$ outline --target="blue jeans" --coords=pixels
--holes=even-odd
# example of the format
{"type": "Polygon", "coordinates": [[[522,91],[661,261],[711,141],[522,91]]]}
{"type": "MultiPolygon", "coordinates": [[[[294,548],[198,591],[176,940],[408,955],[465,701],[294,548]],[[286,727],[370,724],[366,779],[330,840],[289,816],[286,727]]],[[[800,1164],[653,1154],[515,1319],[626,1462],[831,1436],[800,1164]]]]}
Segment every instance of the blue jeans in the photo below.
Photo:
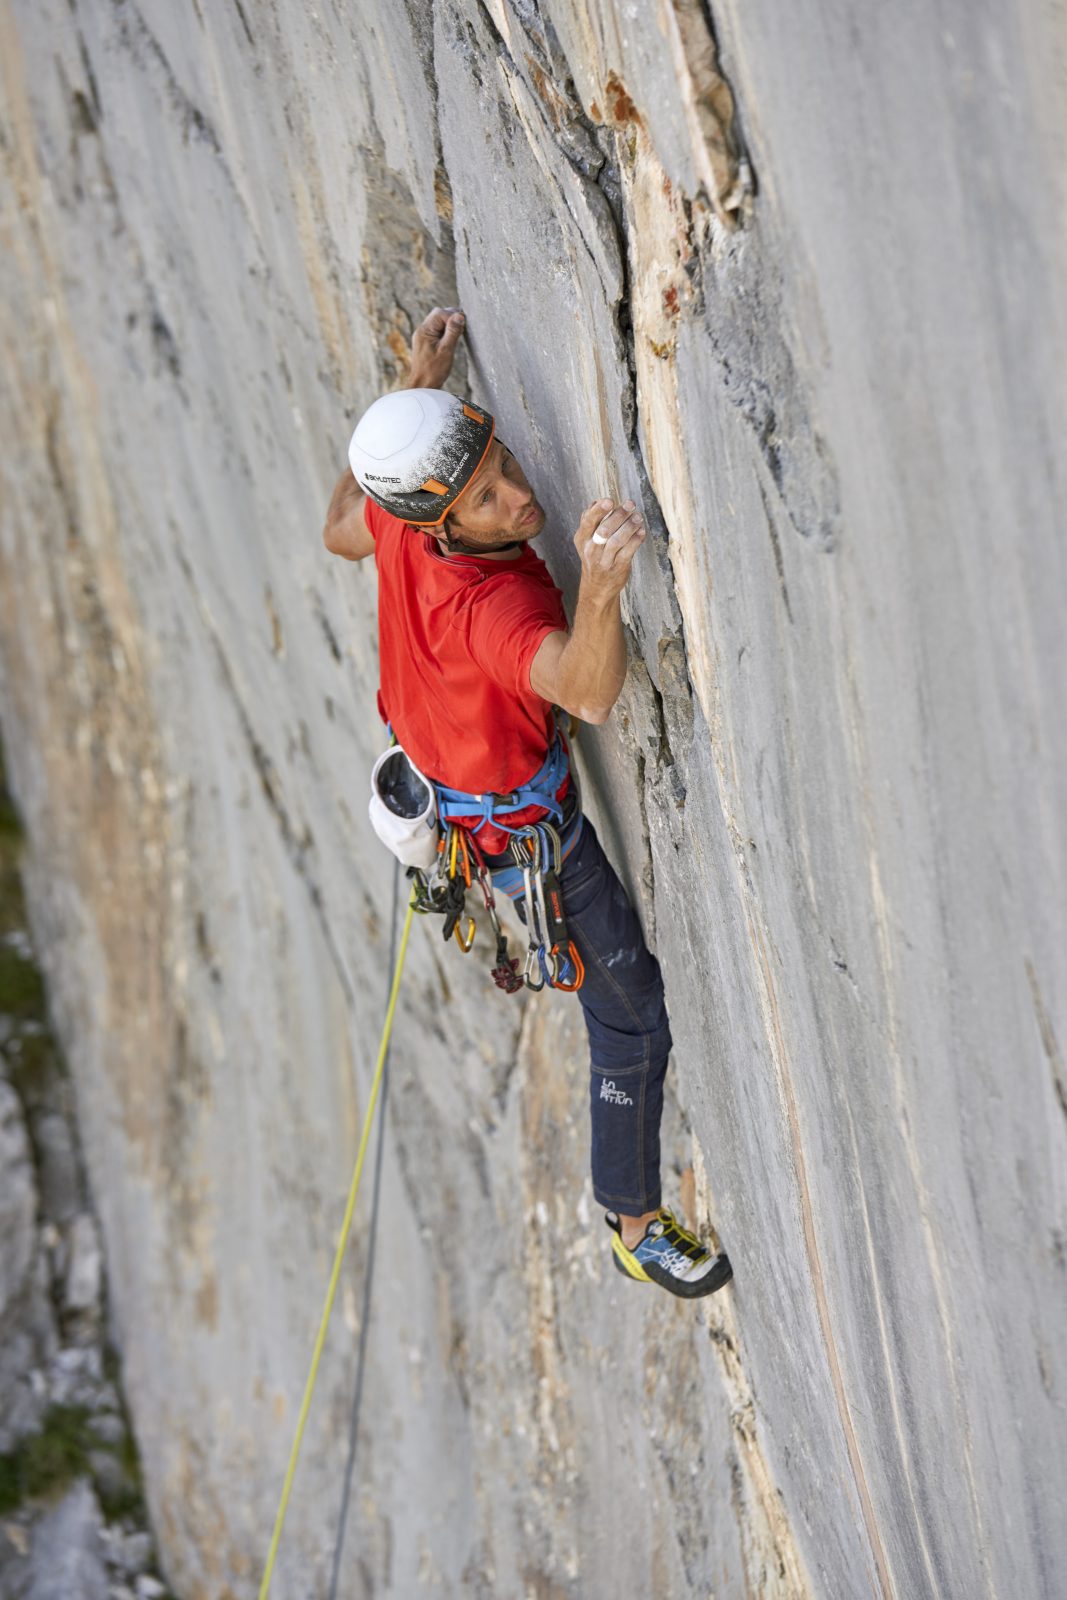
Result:
{"type": "MultiPolygon", "coordinates": [[[[615,872],[604,853],[592,824],[585,816],[579,840],[563,864],[560,876],[568,931],[585,965],[585,979],[577,994],[583,1010],[590,1043],[591,1069],[592,1176],[595,1199],[607,1208],[638,1216],[661,1205],[659,1137],[665,1073],[672,1043],[659,964],[647,948],[638,919],[615,872]]],[[[525,907],[521,896],[515,903],[525,923],[525,907]]]]}

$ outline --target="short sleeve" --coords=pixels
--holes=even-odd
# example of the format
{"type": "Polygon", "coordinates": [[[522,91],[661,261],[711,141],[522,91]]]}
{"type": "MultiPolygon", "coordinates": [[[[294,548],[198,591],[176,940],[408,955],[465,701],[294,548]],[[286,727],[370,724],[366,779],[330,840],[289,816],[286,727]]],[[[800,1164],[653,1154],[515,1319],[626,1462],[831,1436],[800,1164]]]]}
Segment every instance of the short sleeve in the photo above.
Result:
{"type": "Polygon", "coordinates": [[[567,620],[558,591],[517,576],[482,585],[475,591],[468,609],[469,644],[472,657],[489,678],[508,693],[530,696],[533,692],[530,681],[530,668],[541,643],[550,633],[567,631],[567,620]]]}
{"type": "Polygon", "coordinates": [[[363,516],[365,524],[372,537],[377,541],[384,527],[397,521],[395,517],[381,507],[368,495],[364,499],[363,516]]]}

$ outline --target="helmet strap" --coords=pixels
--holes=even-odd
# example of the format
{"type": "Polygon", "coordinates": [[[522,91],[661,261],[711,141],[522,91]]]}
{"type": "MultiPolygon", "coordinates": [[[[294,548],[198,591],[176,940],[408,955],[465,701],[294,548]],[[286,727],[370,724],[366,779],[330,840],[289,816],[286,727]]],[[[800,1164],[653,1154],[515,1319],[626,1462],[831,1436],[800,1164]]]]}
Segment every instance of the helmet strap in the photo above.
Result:
{"type": "Polygon", "coordinates": [[[473,545],[452,535],[448,530],[446,521],[442,526],[442,534],[438,536],[449,553],[459,553],[475,555],[504,552],[521,547],[524,541],[518,540],[492,545],[473,545]]]}

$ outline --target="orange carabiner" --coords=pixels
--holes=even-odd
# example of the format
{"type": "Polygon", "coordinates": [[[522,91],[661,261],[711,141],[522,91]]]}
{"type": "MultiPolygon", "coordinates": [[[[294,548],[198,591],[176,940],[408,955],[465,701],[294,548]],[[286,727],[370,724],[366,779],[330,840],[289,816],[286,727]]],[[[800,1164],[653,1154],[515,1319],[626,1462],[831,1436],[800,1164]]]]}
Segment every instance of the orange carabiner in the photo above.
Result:
{"type": "MultiPolygon", "coordinates": [[[[577,991],[581,986],[584,980],[585,972],[584,965],[573,941],[569,941],[564,948],[565,957],[570,959],[575,969],[575,977],[572,983],[562,983],[558,979],[553,981],[553,987],[568,993],[577,991]]],[[[561,948],[559,944],[554,944],[550,952],[559,964],[561,948]]]]}
{"type": "Polygon", "coordinates": [[[462,851],[462,861],[464,881],[467,888],[471,887],[472,880],[468,847],[465,831],[459,830],[459,837],[460,847],[462,851]]]}
{"type": "Polygon", "coordinates": [[[459,920],[455,923],[454,936],[461,949],[465,953],[469,953],[473,945],[476,934],[476,925],[474,919],[468,916],[467,921],[468,926],[466,936],[462,933],[459,920]]]}

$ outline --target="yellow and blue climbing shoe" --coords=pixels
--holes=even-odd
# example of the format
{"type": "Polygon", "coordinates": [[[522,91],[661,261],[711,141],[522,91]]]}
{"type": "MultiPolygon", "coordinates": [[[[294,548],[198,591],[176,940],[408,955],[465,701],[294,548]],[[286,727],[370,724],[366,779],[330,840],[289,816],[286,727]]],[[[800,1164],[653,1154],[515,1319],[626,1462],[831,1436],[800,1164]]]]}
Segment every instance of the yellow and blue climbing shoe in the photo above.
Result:
{"type": "Polygon", "coordinates": [[[606,1213],[605,1219],[612,1232],[612,1248],[616,1268],[633,1281],[654,1283],[680,1297],[695,1298],[710,1295],[732,1278],[732,1269],[725,1253],[714,1255],[693,1233],[682,1227],[669,1209],[662,1207],[648,1226],[643,1237],[631,1251],[623,1244],[621,1219],[613,1212],[606,1213]]]}

